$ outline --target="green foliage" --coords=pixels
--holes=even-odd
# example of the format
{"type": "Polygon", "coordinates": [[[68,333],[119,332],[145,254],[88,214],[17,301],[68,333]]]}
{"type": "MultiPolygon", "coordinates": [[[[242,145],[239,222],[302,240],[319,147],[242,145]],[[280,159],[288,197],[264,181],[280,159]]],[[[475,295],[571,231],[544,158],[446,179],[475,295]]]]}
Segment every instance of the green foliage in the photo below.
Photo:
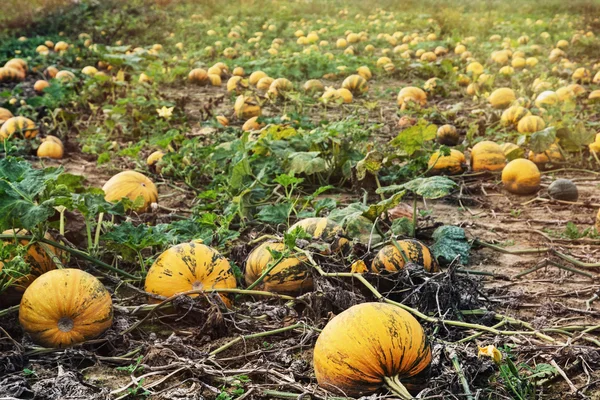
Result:
{"type": "Polygon", "coordinates": [[[440,227],[435,230],[432,236],[434,243],[432,247],[433,254],[440,264],[444,265],[448,265],[453,261],[458,258],[458,262],[463,265],[468,265],[470,257],[471,244],[466,237],[465,232],[462,228],[456,226],[446,225],[440,227]]]}
{"type": "Polygon", "coordinates": [[[423,148],[424,143],[435,139],[437,130],[436,126],[427,122],[428,121],[422,119],[415,125],[404,130],[397,135],[390,143],[392,146],[397,147],[400,151],[411,157],[414,153],[423,148]]]}
{"type": "Polygon", "coordinates": [[[550,147],[554,142],[556,138],[556,130],[554,127],[550,127],[543,130],[536,132],[531,135],[530,144],[531,150],[535,153],[543,153],[550,148],[550,147]]]}

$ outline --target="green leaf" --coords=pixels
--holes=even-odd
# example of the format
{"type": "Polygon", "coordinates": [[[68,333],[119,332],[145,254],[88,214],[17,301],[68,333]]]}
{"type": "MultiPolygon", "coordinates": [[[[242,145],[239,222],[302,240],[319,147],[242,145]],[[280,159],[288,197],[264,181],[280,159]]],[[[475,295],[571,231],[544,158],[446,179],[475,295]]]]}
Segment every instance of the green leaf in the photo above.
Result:
{"type": "Polygon", "coordinates": [[[267,205],[261,208],[261,209],[257,215],[257,219],[263,222],[274,224],[288,223],[287,222],[292,208],[292,204],[288,202],[271,205],[267,205]]]}
{"type": "Polygon", "coordinates": [[[109,242],[128,247],[136,251],[140,251],[146,248],[153,246],[163,245],[168,243],[168,238],[165,231],[168,226],[167,224],[161,224],[154,226],[149,226],[144,224],[134,225],[130,222],[123,222],[123,223],[114,227],[113,230],[102,236],[102,240],[109,242]]]}
{"type": "Polygon", "coordinates": [[[391,197],[382,201],[381,201],[374,205],[369,206],[369,207],[366,211],[361,214],[372,221],[386,211],[398,205],[406,192],[407,191],[403,190],[398,192],[391,197]]]}
{"type": "Polygon", "coordinates": [[[288,187],[288,186],[301,184],[304,180],[303,178],[298,178],[293,176],[293,175],[282,174],[273,179],[274,182],[279,184],[283,186],[284,187],[288,187]]]}
{"type": "Polygon", "coordinates": [[[325,160],[319,157],[320,152],[296,152],[289,155],[290,163],[289,170],[288,172],[292,174],[302,174],[311,175],[317,173],[323,172],[327,170],[327,165],[325,160]]]}
{"type": "Polygon", "coordinates": [[[231,173],[231,176],[229,181],[231,188],[238,189],[242,187],[246,177],[252,174],[250,163],[248,159],[245,157],[233,166],[231,173]]]}
{"type": "Polygon", "coordinates": [[[458,256],[460,257],[459,262],[464,265],[468,265],[471,246],[466,237],[464,230],[456,226],[446,225],[440,227],[435,230],[432,236],[434,240],[434,244],[432,247],[433,254],[440,264],[447,265],[453,261],[458,256]]]}
{"type": "Polygon", "coordinates": [[[389,143],[393,146],[398,148],[405,153],[410,156],[423,147],[423,144],[427,141],[433,140],[436,136],[437,129],[436,125],[430,124],[425,120],[421,119],[417,124],[402,131],[389,143]]]}
{"type": "Polygon", "coordinates": [[[378,151],[370,151],[365,157],[356,164],[357,178],[360,182],[366,177],[367,171],[373,175],[377,175],[382,166],[382,164],[384,157],[382,153],[378,151]]]}
{"type": "Polygon", "coordinates": [[[343,227],[347,225],[349,221],[357,218],[362,216],[365,211],[369,210],[369,207],[361,203],[352,203],[346,207],[342,209],[338,209],[333,211],[329,214],[328,218],[339,224],[343,226],[343,227]]]}
{"type": "Polygon", "coordinates": [[[407,236],[411,235],[413,231],[413,221],[407,217],[404,217],[393,220],[392,224],[391,229],[394,235],[407,236]]]}
{"type": "Polygon", "coordinates": [[[549,127],[545,129],[531,134],[530,143],[530,147],[533,152],[538,154],[543,153],[550,148],[550,147],[554,142],[556,138],[556,129],[553,127],[549,127]]]}
{"type": "Polygon", "coordinates": [[[417,178],[412,180],[404,184],[404,187],[408,190],[421,196],[426,199],[435,199],[443,197],[449,194],[458,185],[452,180],[443,176],[431,176],[433,177],[417,178]]]}

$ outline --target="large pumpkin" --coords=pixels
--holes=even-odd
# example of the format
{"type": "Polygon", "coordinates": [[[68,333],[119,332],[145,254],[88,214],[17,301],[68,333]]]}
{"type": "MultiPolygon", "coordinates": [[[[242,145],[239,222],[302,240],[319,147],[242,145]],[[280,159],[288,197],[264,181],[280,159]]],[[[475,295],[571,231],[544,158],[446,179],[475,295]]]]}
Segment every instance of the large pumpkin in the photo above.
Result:
{"type": "Polygon", "coordinates": [[[501,147],[496,143],[489,141],[482,141],[474,146],[471,151],[471,166],[474,172],[491,171],[499,171],[503,169],[506,164],[505,156],[501,147]]]}
{"type": "Polygon", "coordinates": [[[370,394],[385,386],[404,400],[413,398],[400,381],[417,375],[428,367],[431,361],[431,350],[422,327],[411,314],[396,306],[382,303],[363,303],[354,306],[334,317],[325,327],[319,336],[315,346],[313,360],[315,373],[319,386],[345,396],[359,397],[370,394]]]}
{"type": "Polygon", "coordinates": [[[89,273],[76,269],[58,269],[46,273],[34,281],[24,293],[19,310],[19,322],[24,329],[31,337],[34,342],[46,347],[59,348],[67,347],[97,337],[112,325],[113,315],[112,303],[110,294],[99,280],[89,273]]]}
{"type": "Polygon", "coordinates": [[[22,81],[26,78],[25,77],[22,71],[18,69],[10,67],[0,67],[0,82],[13,81],[18,81],[18,82],[22,81]]]}
{"type": "Polygon", "coordinates": [[[513,90],[509,88],[500,88],[492,92],[488,99],[493,108],[502,109],[507,108],[512,102],[516,100],[515,94],[513,90]]]}
{"type": "Polygon", "coordinates": [[[525,159],[515,159],[506,165],[502,172],[502,181],[505,188],[511,193],[524,195],[528,194],[532,194],[538,191],[540,186],[541,176],[540,172],[536,164],[529,160],[525,159]]]}
{"type": "MultiPolygon", "coordinates": [[[[188,242],[171,247],[159,256],[149,270],[145,282],[145,291],[151,293],[166,297],[191,290],[229,288],[236,288],[236,281],[231,267],[227,259],[214,249],[198,242],[188,242]]],[[[231,303],[230,296],[221,292],[220,296],[228,307],[231,303]]],[[[150,298],[151,303],[157,301],[150,298]]],[[[195,294],[190,297],[196,297],[199,295],[195,294]]]]}
{"type": "Polygon", "coordinates": [[[413,239],[402,240],[397,242],[400,249],[397,248],[395,244],[387,245],[380,249],[373,261],[371,267],[372,271],[376,273],[386,270],[391,272],[395,272],[404,268],[407,261],[413,263],[423,266],[426,271],[431,272],[435,272],[439,271],[438,265],[428,248],[422,243],[413,239]]]}
{"type": "Polygon", "coordinates": [[[35,122],[25,117],[19,116],[7,119],[0,128],[0,137],[2,141],[13,136],[14,134],[21,133],[24,138],[29,139],[34,138],[38,133],[35,122]]]}
{"type": "MultiPolygon", "coordinates": [[[[277,264],[262,281],[258,287],[264,290],[279,293],[299,293],[312,290],[313,284],[313,279],[309,272],[307,267],[301,258],[293,257],[288,257],[277,264]]],[[[246,260],[245,277],[246,284],[250,285],[256,281],[269,266],[276,262],[269,249],[280,252],[285,251],[285,245],[280,242],[266,242],[253,249],[246,260]]]]}
{"type": "Polygon", "coordinates": [[[349,90],[355,97],[364,93],[368,90],[367,80],[361,75],[356,74],[348,76],[342,83],[342,88],[349,90]]]}
{"type": "Polygon", "coordinates": [[[157,188],[151,180],[142,174],[134,171],[124,171],[114,176],[107,181],[103,187],[106,201],[118,201],[125,197],[129,198],[131,201],[135,201],[140,195],[143,199],[143,204],[135,211],[142,212],[147,212],[152,204],[158,201],[158,195],[157,188]]]}
{"type": "Polygon", "coordinates": [[[441,156],[440,151],[434,152],[428,162],[428,169],[431,174],[444,174],[453,175],[462,173],[466,168],[466,160],[463,153],[454,149],[450,149],[450,155],[446,156],[441,156]]]}
{"type": "Polygon", "coordinates": [[[427,102],[427,96],[425,92],[421,89],[417,87],[406,87],[401,89],[399,93],[397,99],[397,103],[403,110],[408,102],[414,102],[422,106],[424,106],[427,102]]]}

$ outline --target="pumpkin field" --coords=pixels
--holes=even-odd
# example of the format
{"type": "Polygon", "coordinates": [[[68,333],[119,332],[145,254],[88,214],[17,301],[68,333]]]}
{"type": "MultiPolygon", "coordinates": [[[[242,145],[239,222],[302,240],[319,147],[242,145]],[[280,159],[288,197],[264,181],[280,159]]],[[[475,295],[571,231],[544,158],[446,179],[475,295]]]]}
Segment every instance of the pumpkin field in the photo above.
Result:
{"type": "Polygon", "coordinates": [[[0,399],[184,399],[231,400],[254,399],[600,399],[600,3],[596,0],[470,0],[379,1],[301,0],[63,0],[20,2],[7,0],[0,21],[0,399]]]}

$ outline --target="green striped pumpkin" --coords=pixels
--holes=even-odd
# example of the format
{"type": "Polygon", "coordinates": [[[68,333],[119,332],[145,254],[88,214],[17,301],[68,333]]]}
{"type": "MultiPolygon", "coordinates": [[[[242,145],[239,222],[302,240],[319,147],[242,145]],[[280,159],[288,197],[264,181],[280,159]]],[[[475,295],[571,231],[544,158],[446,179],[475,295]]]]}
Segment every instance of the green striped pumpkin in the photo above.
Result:
{"type": "Polygon", "coordinates": [[[342,87],[348,90],[355,96],[357,96],[365,93],[368,89],[368,85],[366,79],[360,75],[356,74],[348,76],[342,83],[342,87]]]}
{"type": "Polygon", "coordinates": [[[431,272],[439,272],[438,264],[428,248],[422,243],[413,239],[402,240],[397,242],[402,251],[397,248],[395,244],[387,245],[380,249],[373,261],[371,268],[374,273],[378,273],[385,270],[391,272],[395,272],[404,268],[406,263],[405,258],[410,262],[423,266],[426,271],[431,272]]]}

